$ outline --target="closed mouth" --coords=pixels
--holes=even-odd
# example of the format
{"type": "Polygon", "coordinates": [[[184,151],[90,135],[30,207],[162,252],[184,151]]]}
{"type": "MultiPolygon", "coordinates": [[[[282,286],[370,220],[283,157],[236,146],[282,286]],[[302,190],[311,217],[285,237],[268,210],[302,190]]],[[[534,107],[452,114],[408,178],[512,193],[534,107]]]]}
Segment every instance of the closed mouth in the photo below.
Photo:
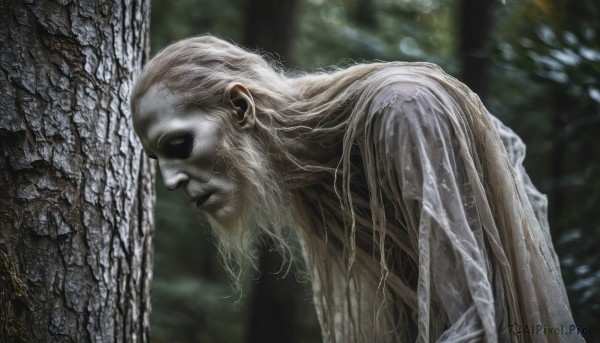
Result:
{"type": "Polygon", "coordinates": [[[210,192],[206,194],[195,199],[196,205],[198,208],[205,204],[208,200],[214,193],[212,192],[210,192]]]}

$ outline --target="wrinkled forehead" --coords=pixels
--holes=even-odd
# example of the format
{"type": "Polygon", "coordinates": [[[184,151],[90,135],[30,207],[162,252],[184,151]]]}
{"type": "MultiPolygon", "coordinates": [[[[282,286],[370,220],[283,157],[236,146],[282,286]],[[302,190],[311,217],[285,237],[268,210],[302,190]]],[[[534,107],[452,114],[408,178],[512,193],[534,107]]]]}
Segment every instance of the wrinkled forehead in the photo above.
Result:
{"type": "Polygon", "coordinates": [[[158,84],[153,86],[139,99],[133,115],[134,126],[137,128],[146,126],[160,118],[175,117],[181,111],[184,104],[182,97],[176,94],[172,91],[161,84],[158,84]]]}

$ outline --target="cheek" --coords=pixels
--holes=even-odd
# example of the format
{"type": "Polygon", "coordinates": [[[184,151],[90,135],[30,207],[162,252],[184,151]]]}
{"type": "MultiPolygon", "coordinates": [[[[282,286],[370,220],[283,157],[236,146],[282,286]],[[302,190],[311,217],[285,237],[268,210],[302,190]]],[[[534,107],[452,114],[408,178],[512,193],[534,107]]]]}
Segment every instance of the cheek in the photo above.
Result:
{"type": "Polygon", "coordinates": [[[212,162],[212,168],[215,174],[220,176],[229,180],[236,181],[241,179],[239,171],[236,167],[231,155],[230,151],[224,148],[220,148],[215,151],[212,162]]]}
{"type": "Polygon", "coordinates": [[[195,143],[191,154],[188,160],[198,168],[203,169],[214,169],[216,162],[216,158],[218,154],[218,147],[216,144],[208,143],[205,141],[200,141],[195,143]]]}
{"type": "Polygon", "coordinates": [[[217,121],[204,118],[197,121],[189,123],[194,129],[193,136],[194,134],[194,150],[199,157],[204,157],[204,159],[214,159],[214,156],[218,150],[222,148],[223,144],[223,136],[221,128],[222,125],[217,121]]]}
{"type": "Polygon", "coordinates": [[[188,166],[188,173],[189,173],[202,182],[207,182],[217,174],[227,173],[227,171],[220,158],[220,144],[218,138],[210,135],[210,137],[202,136],[195,140],[191,155],[189,157],[186,161],[188,166]]]}
{"type": "Polygon", "coordinates": [[[202,125],[198,130],[195,135],[195,147],[200,150],[207,151],[214,151],[222,146],[222,136],[218,128],[214,125],[202,125]]]}
{"type": "Polygon", "coordinates": [[[223,227],[233,227],[243,215],[246,209],[246,203],[244,195],[243,186],[233,178],[232,178],[225,174],[221,174],[210,182],[219,188],[219,195],[218,200],[220,204],[219,208],[209,214],[223,227]]]}
{"type": "Polygon", "coordinates": [[[218,190],[219,193],[223,200],[228,203],[241,201],[243,191],[242,193],[243,186],[238,172],[227,163],[222,157],[218,155],[215,160],[211,174],[211,178],[209,182],[210,186],[218,190]]]}

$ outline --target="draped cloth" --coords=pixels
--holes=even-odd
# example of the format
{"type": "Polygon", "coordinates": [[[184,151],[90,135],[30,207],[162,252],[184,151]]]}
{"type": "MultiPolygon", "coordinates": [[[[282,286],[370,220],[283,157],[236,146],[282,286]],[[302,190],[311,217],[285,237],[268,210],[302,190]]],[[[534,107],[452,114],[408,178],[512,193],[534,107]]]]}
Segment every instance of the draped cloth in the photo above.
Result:
{"type": "MultiPolygon", "coordinates": [[[[459,82],[429,64],[411,64],[385,69],[385,81],[377,88],[364,93],[359,101],[368,102],[368,110],[353,119],[345,142],[358,145],[363,156],[373,211],[373,223],[382,223],[377,218],[385,215],[378,208],[390,207],[402,220],[403,237],[407,237],[408,255],[415,256],[418,273],[417,288],[398,295],[402,299],[416,299],[417,342],[581,342],[585,340],[576,332],[560,270],[558,259],[553,247],[548,226],[546,197],[533,186],[522,164],[526,149],[520,138],[485,109],[476,95],[459,82]],[[542,328],[563,330],[549,333],[542,328]]],[[[316,300],[320,291],[318,276],[315,281],[316,300]]],[[[338,333],[336,341],[345,342],[343,333],[338,333]]],[[[393,221],[388,210],[384,222],[393,221]]],[[[395,323],[397,330],[402,330],[402,323],[395,323]]],[[[381,341],[400,341],[390,337],[381,341]]]]}

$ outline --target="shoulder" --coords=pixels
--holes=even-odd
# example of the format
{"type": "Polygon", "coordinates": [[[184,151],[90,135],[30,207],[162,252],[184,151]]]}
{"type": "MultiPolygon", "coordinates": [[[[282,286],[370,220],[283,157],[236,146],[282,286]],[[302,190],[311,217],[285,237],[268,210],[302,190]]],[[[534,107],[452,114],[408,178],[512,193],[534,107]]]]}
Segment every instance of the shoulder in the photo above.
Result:
{"type": "Polygon", "coordinates": [[[387,67],[380,70],[374,75],[373,80],[376,84],[374,85],[377,90],[371,93],[370,104],[370,112],[376,113],[386,109],[394,105],[400,105],[407,102],[417,103],[416,102],[423,104],[428,103],[432,104],[449,96],[453,92],[448,92],[453,82],[446,82],[452,78],[441,70],[436,64],[418,62],[420,63],[410,63],[392,64],[387,67]]]}
{"type": "Polygon", "coordinates": [[[477,96],[462,83],[435,66],[418,64],[408,64],[382,70],[377,79],[379,83],[376,90],[372,91],[368,97],[362,99],[369,102],[366,108],[367,114],[367,129],[378,131],[380,136],[389,136],[389,131],[394,131],[400,134],[417,131],[421,133],[439,134],[460,131],[461,135],[470,135],[472,125],[484,126],[488,129],[495,130],[488,117],[489,115],[477,96]]]}
{"type": "Polygon", "coordinates": [[[419,95],[420,91],[417,85],[411,82],[403,81],[405,82],[399,81],[386,86],[379,90],[372,99],[370,107],[370,112],[374,113],[378,113],[388,108],[397,103],[403,103],[407,101],[414,101],[419,95]]]}
{"type": "Polygon", "coordinates": [[[448,120],[444,114],[444,101],[448,101],[448,95],[420,79],[419,82],[413,81],[400,81],[392,83],[380,89],[372,99],[369,108],[369,124],[379,126],[381,131],[388,132],[393,128],[396,130],[427,130],[444,123],[448,120]]]}

